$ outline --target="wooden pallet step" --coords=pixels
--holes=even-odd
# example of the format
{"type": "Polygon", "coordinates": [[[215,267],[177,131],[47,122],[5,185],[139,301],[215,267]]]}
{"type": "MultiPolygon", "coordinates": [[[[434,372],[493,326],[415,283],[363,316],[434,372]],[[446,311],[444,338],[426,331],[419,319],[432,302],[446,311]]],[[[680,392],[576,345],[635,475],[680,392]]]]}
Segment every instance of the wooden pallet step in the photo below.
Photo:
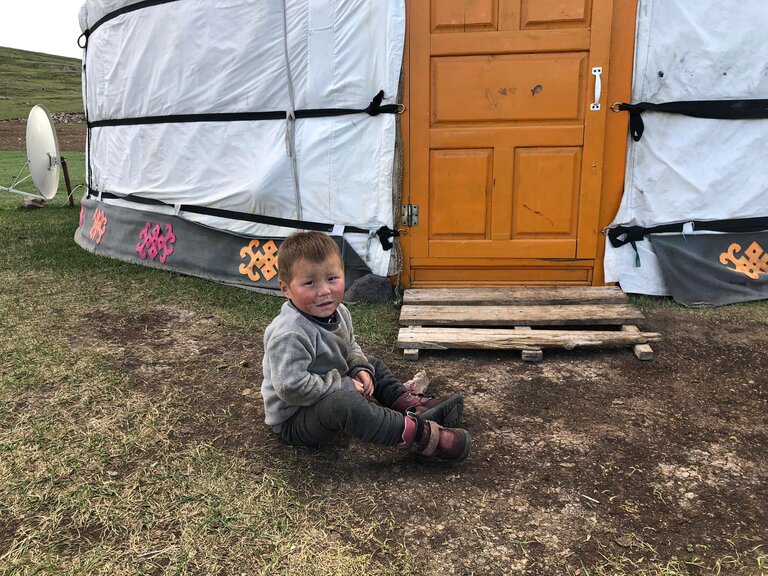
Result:
{"type": "Polygon", "coordinates": [[[403,297],[403,304],[431,304],[454,305],[470,304],[477,305],[526,304],[564,304],[613,303],[620,304],[628,302],[628,297],[619,287],[565,287],[543,288],[482,288],[462,289],[458,288],[450,289],[410,289],[405,291],[403,297]]]}
{"type": "Polygon", "coordinates": [[[543,360],[543,350],[555,348],[571,349],[581,347],[599,348],[628,347],[642,360],[652,359],[654,354],[649,344],[662,339],[658,333],[642,333],[635,324],[644,319],[643,314],[618,287],[568,287],[410,289],[405,291],[400,316],[401,327],[396,345],[403,349],[404,358],[416,360],[421,349],[442,350],[454,348],[520,350],[523,361],[536,362],[543,360]]]}
{"type": "Polygon", "coordinates": [[[576,304],[574,305],[508,305],[498,306],[494,305],[478,306],[446,305],[405,305],[401,308],[400,324],[406,326],[452,325],[457,326],[508,326],[521,325],[530,326],[553,325],[561,326],[576,325],[613,325],[636,324],[644,318],[641,312],[631,304],[576,304]]]}
{"type": "Polygon", "coordinates": [[[525,350],[535,348],[561,348],[569,350],[579,347],[627,347],[635,345],[646,345],[650,342],[660,341],[661,337],[660,333],[633,331],[586,330],[527,330],[491,328],[419,327],[404,327],[399,330],[397,346],[406,349],[421,349],[442,350],[456,348],[525,350]]]}

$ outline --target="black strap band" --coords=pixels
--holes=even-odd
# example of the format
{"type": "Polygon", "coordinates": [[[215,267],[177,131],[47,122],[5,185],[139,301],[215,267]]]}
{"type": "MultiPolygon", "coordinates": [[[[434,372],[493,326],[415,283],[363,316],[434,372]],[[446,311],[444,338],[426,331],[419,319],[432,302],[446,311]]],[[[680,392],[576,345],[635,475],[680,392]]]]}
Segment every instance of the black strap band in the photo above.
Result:
{"type": "MultiPolygon", "coordinates": [[[[97,128],[111,126],[203,122],[229,122],[275,120],[286,120],[288,111],[266,111],[264,112],[221,113],[185,114],[140,117],[91,121],[87,123],[88,128],[97,128]]],[[[365,113],[371,116],[376,116],[383,113],[392,114],[398,114],[404,112],[404,106],[397,104],[390,104],[382,105],[385,91],[381,90],[372,100],[366,108],[359,109],[345,108],[327,109],[329,108],[297,110],[293,113],[296,119],[340,116],[345,115],[365,113]]]]}
{"type": "Polygon", "coordinates": [[[734,233],[756,232],[768,230],[768,217],[758,217],[756,218],[728,219],[723,220],[682,222],[648,227],[619,225],[608,229],[606,234],[612,246],[617,248],[633,242],[642,241],[646,235],[657,233],[682,233],[686,225],[691,225],[694,231],[708,231],[734,233]]]}
{"type": "Polygon", "coordinates": [[[628,111],[630,115],[629,125],[631,134],[634,141],[639,141],[644,131],[644,124],[641,117],[641,112],[648,111],[673,113],[700,118],[723,119],[763,119],[768,118],[768,99],[754,99],[752,100],[720,100],[680,101],[654,104],[656,103],[642,102],[636,104],[618,103],[611,108],[615,111],[628,111]]]}
{"type": "MultiPolygon", "coordinates": [[[[115,199],[128,201],[148,205],[171,207],[180,211],[229,219],[246,221],[274,226],[304,230],[310,230],[331,233],[336,225],[309,221],[297,220],[267,216],[210,207],[185,204],[173,205],[157,199],[148,198],[132,194],[126,195],[120,195],[108,192],[99,193],[94,190],[89,189],[88,198],[115,199]]],[[[389,250],[393,247],[392,239],[401,235],[399,231],[382,226],[374,233],[378,238],[384,250],[389,250]]],[[[344,226],[344,233],[371,234],[369,230],[351,226],[344,226]]]]}
{"type": "Polygon", "coordinates": [[[100,19],[89,28],[84,31],[78,39],[78,45],[82,48],[86,48],[89,37],[94,31],[107,22],[122,15],[136,11],[145,8],[177,1],[179,0],[144,0],[121,8],[107,14],[100,19]]]}

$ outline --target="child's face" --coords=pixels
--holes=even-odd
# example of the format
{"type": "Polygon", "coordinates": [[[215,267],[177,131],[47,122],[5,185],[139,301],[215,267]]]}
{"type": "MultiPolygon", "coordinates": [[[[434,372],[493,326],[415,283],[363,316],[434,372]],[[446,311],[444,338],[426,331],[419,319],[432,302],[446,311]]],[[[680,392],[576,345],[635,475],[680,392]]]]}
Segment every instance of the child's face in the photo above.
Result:
{"type": "Polygon", "coordinates": [[[344,270],[340,259],[334,255],[319,263],[315,263],[301,258],[292,267],[293,277],[288,285],[280,279],[279,285],[282,292],[299,310],[310,315],[320,317],[327,317],[333,314],[344,297],[344,270]]]}

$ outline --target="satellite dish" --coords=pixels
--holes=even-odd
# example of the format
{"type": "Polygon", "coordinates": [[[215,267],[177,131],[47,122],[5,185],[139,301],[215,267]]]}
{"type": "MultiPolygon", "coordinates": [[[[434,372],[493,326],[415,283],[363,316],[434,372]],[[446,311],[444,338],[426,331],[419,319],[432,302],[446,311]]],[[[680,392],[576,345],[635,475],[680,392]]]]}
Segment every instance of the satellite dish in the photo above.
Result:
{"type": "Polygon", "coordinates": [[[33,181],[40,194],[47,200],[53,199],[58,189],[61,163],[59,155],[58,143],[54,126],[46,109],[36,104],[31,110],[28,118],[26,130],[26,147],[30,173],[33,181]]]}
{"type": "Polygon", "coordinates": [[[62,160],[59,155],[58,143],[54,126],[49,114],[45,108],[36,104],[31,110],[28,117],[26,131],[26,139],[27,161],[25,167],[29,169],[29,175],[20,179],[23,168],[10,188],[0,187],[0,191],[6,191],[44,201],[51,200],[55,195],[58,189],[62,160]],[[38,191],[37,195],[21,191],[14,188],[31,177],[31,178],[38,191]]]}

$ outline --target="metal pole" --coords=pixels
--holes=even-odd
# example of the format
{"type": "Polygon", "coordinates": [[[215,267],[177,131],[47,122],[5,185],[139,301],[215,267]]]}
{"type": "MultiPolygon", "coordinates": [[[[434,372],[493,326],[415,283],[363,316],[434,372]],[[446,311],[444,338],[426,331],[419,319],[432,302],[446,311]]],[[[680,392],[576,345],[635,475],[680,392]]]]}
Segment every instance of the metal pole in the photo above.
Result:
{"type": "Polygon", "coordinates": [[[68,196],[70,206],[74,208],[74,201],[72,189],[70,179],[67,162],[65,158],[61,157],[60,160],[63,170],[64,178],[68,196]]]}

